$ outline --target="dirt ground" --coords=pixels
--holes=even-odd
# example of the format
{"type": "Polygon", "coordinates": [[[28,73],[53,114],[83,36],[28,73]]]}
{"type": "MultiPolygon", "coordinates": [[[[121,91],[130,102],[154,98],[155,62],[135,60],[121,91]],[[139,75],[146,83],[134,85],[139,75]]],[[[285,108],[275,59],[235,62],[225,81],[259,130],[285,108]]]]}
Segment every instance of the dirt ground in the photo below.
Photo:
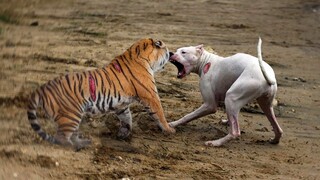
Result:
{"type": "MultiPolygon", "coordinates": [[[[0,167],[0,179],[119,179],[123,178],[136,179],[320,179],[320,118],[320,2],[316,0],[283,0],[279,1],[249,0],[234,1],[222,0],[189,0],[181,1],[173,0],[139,1],[117,0],[102,1],[98,0],[0,0],[0,167]],[[181,46],[204,44],[207,49],[212,49],[220,55],[227,56],[242,51],[256,56],[256,46],[259,35],[263,38],[263,58],[274,68],[278,82],[277,105],[275,109],[278,120],[284,131],[284,135],[279,145],[271,145],[266,141],[274,135],[270,124],[255,103],[247,105],[239,115],[242,134],[240,138],[218,148],[204,146],[204,142],[224,136],[228,131],[228,127],[219,123],[222,118],[226,118],[223,107],[215,114],[207,116],[177,128],[177,133],[169,136],[162,133],[139,104],[132,104],[133,118],[133,135],[129,141],[116,140],[118,121],[114,115],[110,114],[100,118],[86,119],[81,126],[84,136],[92,138],[93,143],[89,148],[76,152],[42,141],[31,128],[27,120],[25,104],[30,92],[50,79],[69,72],[81,71],[103,66],[126,49],[138,39],[149,37],[163,40],[172,51],[181,46]]],[[[181,80],[176,78],[177,70],[172,64],[168,63],[163,71],[157,74],[156,79],[163,107],[168,121],[176,120],[200,106],[202,102],[198,87],[198,76],[191,75],[181,80]]],[[[42,119],[42,126],[50,133],[54,132],[53,122],[42,119]]]]}

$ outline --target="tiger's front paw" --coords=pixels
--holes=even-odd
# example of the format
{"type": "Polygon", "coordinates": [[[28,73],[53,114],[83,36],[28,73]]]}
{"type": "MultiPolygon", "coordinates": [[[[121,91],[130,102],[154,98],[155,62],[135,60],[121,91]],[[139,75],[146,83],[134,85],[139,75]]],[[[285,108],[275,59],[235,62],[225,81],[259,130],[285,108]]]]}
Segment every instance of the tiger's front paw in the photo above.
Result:
{"type": "Polygon", "coordinates": [[[165,129],[165,132],[172,134],[176,132],[177,131],[173,128],[169,126],[167,126],[169,127],[165,129]]]}

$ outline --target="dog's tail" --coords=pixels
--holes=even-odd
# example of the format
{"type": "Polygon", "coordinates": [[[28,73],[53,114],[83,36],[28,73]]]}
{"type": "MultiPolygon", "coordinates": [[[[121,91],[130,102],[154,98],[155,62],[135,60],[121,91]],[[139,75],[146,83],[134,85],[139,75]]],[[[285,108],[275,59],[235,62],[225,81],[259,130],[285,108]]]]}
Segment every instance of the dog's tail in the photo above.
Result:
{"type": "Polygon", "coordinates": [[[260,37],[259,36],[258,46],[257,44],[258,59],[260,68],[264,77],[269,85],[272,85],[276,83],[276,82],[275,78],[269,76],[267,72],[266,71],[264,64],[263,66],[263,61],[262,57],[261,48],[262,41],[260,37]]]}

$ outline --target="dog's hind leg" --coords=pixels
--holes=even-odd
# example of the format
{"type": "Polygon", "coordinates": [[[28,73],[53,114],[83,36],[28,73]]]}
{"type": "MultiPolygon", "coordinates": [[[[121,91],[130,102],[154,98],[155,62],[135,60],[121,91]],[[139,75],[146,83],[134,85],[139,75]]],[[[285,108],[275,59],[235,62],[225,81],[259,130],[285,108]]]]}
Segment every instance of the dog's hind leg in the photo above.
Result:
{"type": "Polygon", "coordinates": [[[210,146],[220,146],[231,140],[236,138],[240,136],[240,134],[241,134],[238,120],[238,116],[241,106],[242,108],[241,104],[237,103],[237,98],[236,98],[231,95],[230,95],[226,97],[225,102],[227,114],[227,118],[228,118],[227,122],[228,122],[230,126],[230,130],[228,134],[224,137],[217,140],[207,141],[205,144],[205,145],[210,146]]]}
{"type": "Polygon", "coordinates": [[[267,117],[273,128],[274,134],[275,132],[275,137],[272,139],[270,141],[271,144],[278,144],[282,135],[283,131],[278,123],[276,118],[274,112],[272,105],[272,103],[273,97],[267,96],[262,96],[257,99],[258,103],[263,111],[267,117]]]}
{"type": "Polygon", "coordinates": [[[240,76],[237,80],[230,88],[227,92],[226,94],[225,103],[227,116],[230,127],[230,130],[228,134],[224,137],[217,140],[209,141],[208,140],[205,144],[209,146],[220,146],[231,140],[236,138],[240,136],[241,133],[238,120],[238,115],[240,111],[241,108],[247,103],[256,97],[257,97],[257,88],[259,88],[259,84],[258,82],[254,80],[248,81],[246,77],[241,78],[243,77],[240,76]],[[245,88],[243,82],[244,82],[245,82],[245,88]]]}

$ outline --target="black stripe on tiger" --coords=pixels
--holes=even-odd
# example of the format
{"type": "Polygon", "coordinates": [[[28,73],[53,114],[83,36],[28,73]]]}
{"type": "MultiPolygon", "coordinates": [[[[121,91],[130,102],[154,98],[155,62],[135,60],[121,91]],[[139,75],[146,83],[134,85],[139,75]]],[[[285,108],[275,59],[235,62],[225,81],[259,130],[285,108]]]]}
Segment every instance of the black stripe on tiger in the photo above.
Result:
{"type": "Polygon", "coordinates": [[[85,79],[87,79],[87,72],[85,71],[81,74],[83,74],[85,79]]]}
{"type": "Polygon", "coordinates": [[[100,107],[101,95],[100,94],[102,93],[98,92],[98,97],[97,101],[96,106],[100,112],[104,112],[103,105],[102,108],[100,107]]]}
{"type": "Polygon", "coordinates": [[[147,43],[144,43],[143,50],[145,51],[148,45],[147,43]]]}
{"type": "Polygon", "coordinates": [[[80,74],[78,73],[76,73],[76,78],[77,76],[78,81],[80,81],[80,74]]]}
{"type": "Polygon", "coordinates": [[[111,88],[114,88],[115,90],[115,86],[113,82],[110,78],[110,76],[108,72],[108,71],[103,68],[104,69],[102,69],[109,84],[109,92],[111,88]]]}
{"type": "Polygon", "coordinates": [[[36,113],[35,115],[33,112],[27,111],[27,115],[29,120],[33,120],[37,119],[36,113]]]}
{"type": "Polygon", "coordinates": [[[97,73],[100,78],[101,82],[100,91],[101,91],[105,90],[104,79],[101,74],[100,71],[101,70],[96,70],[95,72],[97,73]]]}
{"type": "Polygon", "coordinates": [[[110,91],[109,89],[107,99],[107,104],[109,101],[110,95],[110,91]]]}
{"type": "Polygon", "coordinates": [[[74,83],[73,91],[76,92],[76,91],[81,92],[82,88],[83,90],[82,85],[83,81],[82,80],[82,75],[78,75],[80,74],[78,72],[76,78],[77,76],[77,79],[78,85],[76,86],[77,83],[74,83]]]}
{"type": "Polygon", "coordinates": [[[79,112],[73,110],[72,107],[68,106],[68,102],[70,102],[73,107],[76,108],[77,108],[78,111],[81,111],[80,107],[71,100],[70,99],[69,95],[67,96],[65,96],[63,92],[60,92],[63,91],[64,87],[61,83],[61,81],[59,81],[59,85],[61,86],[58,86],[58,84],[55,84],[55,92],[58,93],[59,93],[59,97],[60,103],[62,100],[62,106],[63,104],[64,108],[69,110],[73,113],[79,115],[77,116],[82,116],[79,113],[79,112]],[[63,97],[66,97],[69,101],[67,102],[65,101],[63,97]],[[61,88],[61,91],[60,90],[61,88]]]}
{"type": "MultiPolygon", "coordinates": [[[[53,104],[52,99],[53,98],[49,98],[47,93],[45,93],[44,88],[40,90],[43,92],[39,95],[42,95],[40,96],[43,102],[43,109],[45,110],[46,114],[48,114],[47,112],[47,108],[49,107],[53,107],[54,102],[53,104]]],[[[55,113],[52,114],[55,115],[55,113]]]]}
{"type": "Polygon", "coordinates": [[[121,98],[120,92],[118,92],[118,102],[120,102],[121,98]]]}
{"type": "MultiPolygon", "coordinates": [[[[117,58],[116,61],[118,64],[122,72],[123,77],[124,76],[128,83],[129,82],[130,84],[130,81],[129,81],[126,73],[124,72],[122,67],[117,58]]],[[[123,61],[123,63],[124,63],[124,62],[123,61]]],[[[123,89],[123,88],[122,87],[122,89],[123,89]]]]}
{"type": "MultiPolygon", "coordinates": [[[[58,90],[55,90],[55,92],[60,94],[59,100],[56,96],[55,96],[53,91],[52,90],[49,86],[45,87],[48,89],[48,93],[49,91],[56,102],[57,103],[66,110],[67,110],[77,115],[78,116],[82,116],[77,112],[75,111],[70,108],[62,97],[63,97],[58,90]]],[[[47,84],[50,85],[50,84],[51,83],[47,84]]]]}
{"type": "MultiPolygon", "coordinates": [[[[104,82],[105,82],[103,77],[100,71],[98,69],[96,72],[101,79],[101,83],[100,92],[98,92],[100,97],[100,93],[102,93],[102,106],[100,109],[100,100],[98,100],[98,103],[97,103],[99,107],[98,106],[99,111],[104,112],[105,112],[105,100],[106,92],[106,88],[104,84],[104,82]]],[[[99,96],[98,99],[100,99],[99,96]]]]}
{"type": "Polygon", "coordinates": [[[140,46],[136,46],[135,53],[136,51],[136,56],[139,57],[140,55],[140,46]]]}
{"type": "Polygon", "coordinates": [[[77,101],[79,104],[79,106],[81,110],[82,113],[83,109],[84,101],[85,100],[84,98],[80,98],[78,92],[79,92],[81,91],[77,91],[77,87],[81,86],[80,83],[80,82],[78,79],[77,82],[74,78],[73,80],[73,89],[74,90],[70,89],[69,88],[70,92],[73,92],[75,97],[76,97],[77,101]],[[76,83],[79,82],[79,84],[76,83]]]}
{"type": "MultiPolygon", "coordinates": [[[[149,75],[153,76],[148,70],[148,69],[139,62],[136,63],[139,64],[144,70],[145,68],[145,70],[149,75]]],[[[142,59],[144,59],[143,57],[142,59]]],[[[151,67],[150,66],[150,68],[151,68],[151,67]]]]}
{"type": "Polygon", "coordinates": [[[60,87],[61,85],[61,90],[67,95],[65,96],[72,105],[73,106],[76,108],[77,108],[78,111],[81,111],[81,108],[79,102],[76,102],[75,99],[73,99],[71,94],[66,90],[61,81],[59,81],[60,87]]]}
{"type": "Polygon", "coordinates": [[[132,51],[127,52],[129,55],[129,59],[132,60],[133,59],[132,55],[132,51]]]}
{"type": "Polygon", "coordinates": [[[62,124],[58,126],[58,128],[64,130],[62,131],[68,130],[65,128],[69,128],[76,129],[78,125],[79,124],[65,123],[67,124],[62,124]]]}
{"type": "Polygon", "coordinates": [[[112,107],[113,103],[113,98],[111,96],[111,99],[109,103],[109,108],[110,110],[114,110],[113,105],[112,107]]]}
{"type": "Polygon", "coordinates": [[[121,89],[124,90],[122,84],[119,79],[117,74],[115,73],[113,69],[111,69],[112,73],[113,73],[117,80],[119,85],[120,85],[121,89]]]}
{"type": "Polygon", "coordinates": [[[40,125],[35,123],[31,123],[31,126],[34,131],[39,131],[41,129],[40,125]]]}
{"type": "Polygon", "coordinates": [[[46,87],[46,90],[49,90],[47,92],[52,96],[55,102],[59,105],[61,105],[60,101],[58,101],[57,97],[56,97],[54,92],[53,91],[50,86],[51,86],[50,83],[51,82],[49,82],[46,87]]]}
{"type": "Polygon", "coordinates": [[[138,97],[139,96],[136,88],[132,80],[130,80],[133,87],[134,87],[135,93],[138,97]]]}
{"type": "Polygon", "coordinates": [[[131,75],[133,78],[133,79],[137,80],[135,81],[139,83],[138,84],[142,86],[145,90],[151,94],[151,91],[142,83],[135,77],[130,69],[127,65],[128,64],[124,63],[128,71],[131,75]]]}
{"type": "Polygon", "coordinates": [[[65,79],[66,78],[69,89],[71,89],[70,78],[69,80],[69,75],[65,75],[65,79]]]}
{"type": "MultiPolygon", "coordinates": [[[[81,120],[81,116],[78,116],[74,114],[73,115],[77,116],[75,117],[74,117],[68,114],[69,113],[67,110],[68,113],[64,112],[65,111],[60,111],[61,114],[63,114],[62,118],[63,117],[64,117],[78,124],[79,124],[81,120]]],[[[58,121],[61,117],[59,119],[55,119],[55,121],[58,121]]]]}
{"type": "Polygon", "coordinates": [[[127,59],[126,54],[122,55],[120,57],[127,62],[128,62],[129,65],[130,63],[131,62],[127,59]]]}

